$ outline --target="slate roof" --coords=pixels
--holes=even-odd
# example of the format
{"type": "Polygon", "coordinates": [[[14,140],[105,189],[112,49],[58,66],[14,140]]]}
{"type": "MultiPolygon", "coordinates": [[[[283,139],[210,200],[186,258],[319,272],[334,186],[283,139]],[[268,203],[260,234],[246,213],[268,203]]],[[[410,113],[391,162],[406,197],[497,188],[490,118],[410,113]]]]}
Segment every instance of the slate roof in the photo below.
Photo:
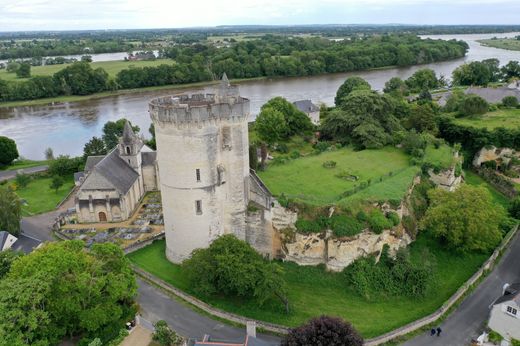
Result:
{"type": "Polygon", "coordinates": [[[508,87],[488,88],[471,87],[465,90],[465,94],[475,94],[482,97],[489,103],[496,103],[501,102],[504,97],[509,96],[515,96],[520,102],[520,90],[516,89],[506,88],[508,87]]]}
{"type": "Polygon", "coordinates": [[[6,242],[9,235],[9,233],[5,231],[0,231],[0,250],[4,247],[5,243],[6,242]]]}
{"type": "Polygon", "coordinates": [[[27,254],[31,252],[41,244],[41,241],[37,240],[38,239],[28,237],[23,234],[19,235],[18,240],[12,245],[11,249],[15,251],[21,251],[27,254]]]}
{"type": "Polygon", "coordinates": [[[301,111],[306,113],[310,113],[314,112],[319,111],[319,107],[312,103],[312,101],[307,99],[308,100],[301,100],[293,102],[294,105],[301,111]]]}
{"type": "Polygon", "coordinates": [[[87,157],[86,163],[85,166],[85,172],[89,172],[106,156],[104,155],[100,156],[91,156],[87,157]]]}
{"type": "Polygon", "coordinates": [[[515,283],[511,285],[505,290],[505,294],[499,298],[494,302],[494,305],[509,301],[515,301],[519,306],[520,304],[520,283],[515,283]]]}
{"type": "Polygon", "coordinates": [[[80,189],[83,190],[117,190],[119,193],[126,194],[133,185],[139,176],[138,173],[119,157],[117,149],[114,149],[101,160],[95,166],[87,176],[80,189]]]}

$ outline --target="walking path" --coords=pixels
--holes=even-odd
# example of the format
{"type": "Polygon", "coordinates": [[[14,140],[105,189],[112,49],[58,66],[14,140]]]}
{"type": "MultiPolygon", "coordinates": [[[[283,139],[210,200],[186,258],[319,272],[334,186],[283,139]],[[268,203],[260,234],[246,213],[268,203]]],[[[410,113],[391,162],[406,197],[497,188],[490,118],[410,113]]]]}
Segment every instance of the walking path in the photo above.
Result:
{"type": "MultiPolygon", "coordinates": [[[[32,174],[47,171],[49,167],[46,165],[41,165],[43,166],[39,166],[27,168],[20,169],[26,174],[32,174]]],[[[6,180],[12,179],[16,177],[16,175],[19,170],[7,170],[3,171],[0,171],[0,182],[6,180]]]]}
{"type": "Polygon", "coordinates": [[[429,331],[405,343],[404,346],[461,346],[470,345],[472,339],[476,339],[486,326],[490,311],[491,304],[502,294],[502,287],[506,283],[520,282],[520,232],[518,232],[500,261],[495,268],[473,292],[460,305],[440,326],[442,330],[440,337],[435,336],[431,337],[429,331]]]}

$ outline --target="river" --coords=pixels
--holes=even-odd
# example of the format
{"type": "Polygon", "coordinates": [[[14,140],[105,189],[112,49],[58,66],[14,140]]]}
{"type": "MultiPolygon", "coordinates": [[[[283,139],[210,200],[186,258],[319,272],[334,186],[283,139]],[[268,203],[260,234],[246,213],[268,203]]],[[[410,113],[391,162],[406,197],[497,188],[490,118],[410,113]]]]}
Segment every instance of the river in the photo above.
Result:
{"type": "MultiPolygon", "coordinates": [[[[148,128],[150,124],[148,113],[148,101],[157,96],[182,92],[210,92],[210,87],[195,89],[146,91],[79,102],[74,102],[51,106],[43,106],[0,108],[0,136],[8,136],[16,141],[21,156],[30,159],[42,159],[46,148],[51,147],[56,154],[81,155],[85,143],[93,136],[100,136],[105,122],[123,117],[140,126],[142,134],[149,138],[148,128]]],[[[271,98],[277,96],[282,96],[291,101],[302,99],[310,99],[314,102],[332,105],[335,93],[340,85],[347,77],[355,75],[360,76],[368,81],[374,89],[382,89],[386,81],[395,76],[405,79],[421,68],[431,68],[439,75],[450,77],[453,70],[463,62],[497,57],[502,65],[511,60],[520,60],[520,51],[511,51],[481,46],[475,40],[494,37],[512,37],[520,33],[511,33],[507,34],[437,35],[427,36],[432,38],[465,40],[471,46],[465,58],[450,61],[410,67],[385,69],[304,77],[257,80],[240,84],[241,95],[250,99],[252,114],[257,114],[261,105],[271,98]]]]}

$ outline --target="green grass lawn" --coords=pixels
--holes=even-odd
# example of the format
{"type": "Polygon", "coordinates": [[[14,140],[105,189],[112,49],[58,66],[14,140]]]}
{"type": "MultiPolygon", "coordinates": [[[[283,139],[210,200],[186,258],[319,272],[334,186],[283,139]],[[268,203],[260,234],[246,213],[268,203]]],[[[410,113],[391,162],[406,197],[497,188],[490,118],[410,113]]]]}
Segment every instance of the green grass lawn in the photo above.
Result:
{"type": "Polygon", "coordinates": [[[486,188],[491,194],[494,202],[499,204],[503,206],[503,207],[507,209],[509,205],[509,199],[497,190],[492,186],[488,184],[485,180],[475,173],[471,171],[465,171],[465,182],[470,185],[477,186],[482,186],[486,188]]]}
{"type": "Polygon", "coordinates": [[[459,125],[476,127],[481,128],[486,128],[490,130],[500,127],[511,129],[517,129],[520,125],[520,109],[500,109],[500,110],[489,112],[481,116],[475,117],[470,117],[458,118],[454,119],[454,123],[459,125]]]}
{"type": "Polygon", "coordinates": [[[498,39],[487,39],[477,40],[481,45],[486,46],[503,49],[510,50],[520,50],[520,40],[518,40],[514,38],[500,38],[498,39]]]}
{"type": "MultiPolygon", "coordinates": [[[[174,60],[166,59],[156,59],[158,60],[144,61],[111,61],[95,62],[91,63],[92,68],[102,67],[110,76],[115,77],[118,72],[129,67],[147,67],[149,66],[154,67],[163,64],[175,64],[174,60]]],[[[71,64],[62,64],[58,65],[31,66],[31,76],[50,76],[71,64]]],[[[0,79],[8,81],[21,81],[25,79],[16,78],[16,73],[7,73],[5,69],[0,70],[0,79]]]]}
{"type": "Polygon", "coordinates": [[[12,164],[8,166],[0,166],[0,170],[16,170],[34,167],[42,165],[49,165],[47,164],[51,161],[41,161],[23,160],[20,160],[16,161],[12,164]]]}
{"type": "MultiPolygon", "coordinates": [[[[320,267],[304,267],[289,262],[280,264],[284,269],[284,275],[288,285],[288,296],[291,308],[290,315],[285,314],[283,307],[278,301],[270,301],[261,307],[254,302],[234,297],[230,298],[222,296],[197,296],[202,300],[218,308],[252,318],[289,326],[297,326],[312,317],[324,314],[339,316],[352,322],[365,338],[377,336],[420,318],[435,311],[475,272],[488,256],[488,254],[470,254],[460,255],[449,252],[427,234],[420,234],[416,242],[409,246],[413,260],[419,262],[423,260],[423,250],[428,249],[436,259],[437,263],[434,284],[424,298],[416,299],[401,297],[385,297],[374,292],[373,299],[367,300],[357,294],[346,282],[342,274],[329,272],[320,267]]],[[[189,283],[186,274],[179,265],[172,264],[165,257],[165,240],[155,242],[151,245],[128,255],[129,259],[136,265],[167,282],[192,295],[196,295],[189,283]]]]}
{"type": "Polygon", "coordinates": [[[37,177],[30,182],[25,188],[17,189],[16,194],[27,202],[27,205],[22,207],[22,212],[24,216],[28,216],[42,213],[54,210],[58,203],[70,192],[74,185],[73,178],[71,177],[66,179],[64,184],[57,192],[50,188],[52,178],[48,177],[37,177]]]}

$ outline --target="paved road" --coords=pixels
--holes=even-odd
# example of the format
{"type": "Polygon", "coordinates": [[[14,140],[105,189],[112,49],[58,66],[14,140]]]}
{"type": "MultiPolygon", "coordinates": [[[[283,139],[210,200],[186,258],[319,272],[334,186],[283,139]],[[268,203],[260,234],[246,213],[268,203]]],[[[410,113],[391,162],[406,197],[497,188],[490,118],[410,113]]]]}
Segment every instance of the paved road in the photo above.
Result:
{"type": "MultiPolygon", "coordinates": [[[[0,171],[0,182],[2,181],[11,179],[15,177],[18,171],[19,170],[7,170],[3,171],[0,171]]],[[[41,165],[43,166],[39,166],[28,168],[26,168],[22,169],[25,174],[31,174],[41,172],[48,170],[49,167],[46,165],[41,165]]]]}
{"type": "Polygon", "coordinates": [[[517,233],[510,246],[503,256],[500,262],[472,294],[465,299],[461,304],[441,325],[442,332],[440,337],[435,336],[431,338],[429,331],[405,343],[404,346],[466,346],[484,330],[490,311],[490,306],[502,293],[502,287],[506,283],[520,282],[520,233],[517,233]]]}
{"type": "MultiPolygon", "coordinates": [[[[245,328],[236,328],[212,319],[207,316],[199,314],[186,305],[170,297],[157,288],[138,278],[138,302],[141,308],[141,313],[144,318],[155,323],[158,320],[163,319],[175,330],[185,337],[201,339],[206,333],[214,338],[236,342],[243,342],[245,337],[245,328]]],[[[273,345],[279,345],[279,338],[271,335],[257,334],[258,338],[273,345]]]]}

